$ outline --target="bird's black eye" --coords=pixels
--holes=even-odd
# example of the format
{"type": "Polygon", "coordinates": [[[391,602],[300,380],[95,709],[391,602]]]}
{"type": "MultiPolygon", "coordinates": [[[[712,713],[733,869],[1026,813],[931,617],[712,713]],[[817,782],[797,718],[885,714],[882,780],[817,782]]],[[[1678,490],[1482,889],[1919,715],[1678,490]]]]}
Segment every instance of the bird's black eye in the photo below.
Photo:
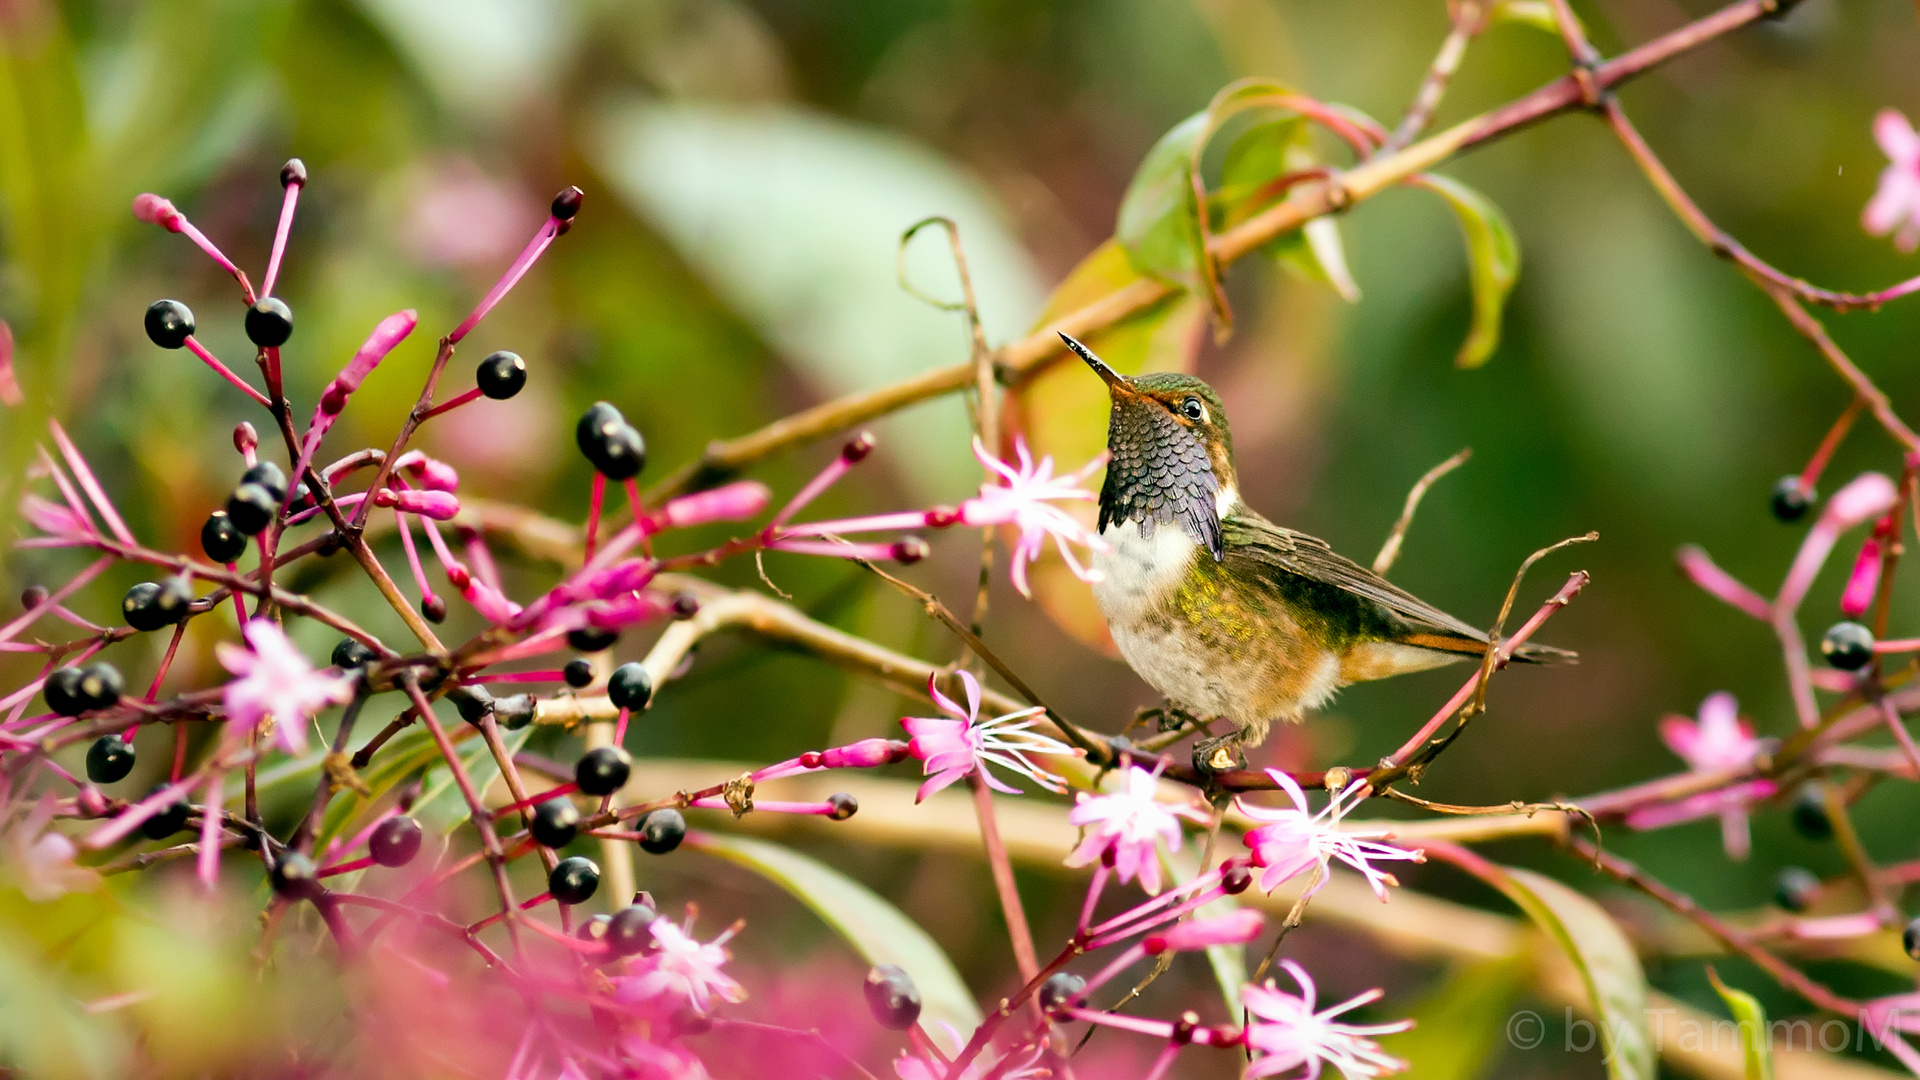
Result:
{"type": "Polygon", "coordinates": [[[1206,415],[1206,411],[1202,403],[1197,398],[1187,397],[1182,405],[1182,414],[1190,420],[1198,422],[1204,419],[1206,415]]]}

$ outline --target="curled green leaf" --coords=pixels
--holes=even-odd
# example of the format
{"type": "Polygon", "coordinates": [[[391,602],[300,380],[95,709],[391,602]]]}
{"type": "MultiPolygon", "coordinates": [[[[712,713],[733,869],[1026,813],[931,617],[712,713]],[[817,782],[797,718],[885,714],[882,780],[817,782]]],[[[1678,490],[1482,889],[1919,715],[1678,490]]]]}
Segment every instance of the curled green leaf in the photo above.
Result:
{"type": "Polygon", "coordinates": [[[1768,1024],[1764,1008],[1753,995],[1730,987],[1723,982],[1712,967],[1708,965],[1707,973],[1713,987],[1727,1005],[1737,1027],[1744,1063],[1744,1080],[1773,1080],[1774,1073],[1768,1034],[1768,1024]]]}
{"type": "Polygon", "coordinates": [[[1472,315],[1469,333],[1455,360],[1462,369],[1481,366],[1498,347],[1505,303],[1519,275],[1520,251],[1509,220],[1491,200],[1459,182],[1433,174],[1420,174],[1407,181],[1440,194],[1456,212],[1466,244],[1472,297],[1472,315]]]}

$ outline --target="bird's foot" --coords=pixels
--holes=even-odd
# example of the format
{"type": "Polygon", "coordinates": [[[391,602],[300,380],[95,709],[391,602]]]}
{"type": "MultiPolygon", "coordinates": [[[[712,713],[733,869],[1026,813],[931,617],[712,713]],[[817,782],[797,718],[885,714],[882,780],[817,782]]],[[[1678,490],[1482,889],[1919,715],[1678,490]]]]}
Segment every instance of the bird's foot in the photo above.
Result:
{"type": "Polygon", "coordinates": [[[1240,743],[1240,733],[1236,731],[1226,735],[1199,741],[1194,746],[1192,757],[1193,767],[1204,777],[1212,777],[1235,768],[1244,768],[1247,764],[1243,748],[1240,743]]]}
{"type": "Polygon", "coordinates": [[[1151,723],[1154,730],[1162,734],[1190,727],[1198,727],[1201,723],[1195,716],[1167,701],[1160,706],[1144,707],[1138,709],[1129,725],[1128,730],[1151,723]]]}

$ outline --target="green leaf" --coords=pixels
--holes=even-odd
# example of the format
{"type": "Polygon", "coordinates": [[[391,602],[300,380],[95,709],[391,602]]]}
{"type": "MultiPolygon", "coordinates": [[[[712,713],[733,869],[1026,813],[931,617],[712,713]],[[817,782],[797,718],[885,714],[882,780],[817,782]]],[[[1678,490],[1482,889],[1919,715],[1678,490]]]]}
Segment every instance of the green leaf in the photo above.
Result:
{"type": "Polygon", "coordinates": [[[1742,1047],[1745,1066],[1744,1080],[1773,1080],[1774,1073],[1768,1036],[1768,1024],[1764,1008],[1754,996],[1726,985],[1710,965],[1706,970],[1712,985],[1727,1005],[1737,1026],[1742,1047]]]}
{"type": "Polygon", "coordinates": [[[1469,333],[1455,361],[1462,369],[1482,365],[1495,350],[1499,342],[1501,320],[1506,300],[1518,277],[1520,259],[1518,245],[1509,222],[1497,206],[1481,194],[1449,178],[1423,173],[1409,181],[1441,194],[1456,212],[1467,246],[1472,294],[1472,319],[1469,333]]]}
{"type": "Polygon", "coordinates": [[[1648,1019],[1646,978],[1634,950],[1616,923],[1591,898],[1553,879],[1519,868],[1501,868],[1494,882],[1570,956],[1593,1003],[1610,1080],[1655,1080],[1656,1064],[1648,1019]]]}
{"type": "MultiPolygon", "coordinates": [[[[1244,131],[1229,148],[1222,171],[1221,184],[1212,201],[1219,218],[1215,229],[1230,227],[1275,202],[1279,193],[1268,189],[1279,177],[1309,169],[1319,164],[1304,117],[1286,113],[1275,119],[1263,120],[1244,131]]],[[[1260,249],[1299,277],[1332,287],[1347,302],[1357,302],[1360,293],[1347,265],[1336,219],[1322,216],[1311,221],[1301,230],[1286,232],[1260,249]]]]}
{"type": "Polygon", "coordinates": [[[1213,125],[1209,111],[1202,111],[1177,124],[1151,148],[1130,182],[1120,207],[1114,236],[1139,270],[1192,288],[1199,284],[1203,245],[1192,182],[1195,159],[1213,125]]]}
{"type": "Polygon", "coordinates": [[[756,872],[791,893],[842,935],[871,965],[892,964],[905,969],[919,990],[923,1001],[923,1021],[945,1021],[963,1033],[972,1031],[982,1020],[981,1012],[949,959],[927,933],[892,904],[840,872],[788,848],[761,840],[703,832],[689,832],[684,843],[756,872]]]}
{"type": "Polygon", "coordinates": [[[1410,1074],[1428,1080],[1475,1080],[1491,1071],[1508,1039],[1511,1010],[1526,985],[1528,969],[1523,957],[1461,966],[1450,972],[1438,988],[1410,1011],[1416,1026],[1408,1031],[1379,1037],[1384,1050],[1409,1062],[1410,1074]]]}

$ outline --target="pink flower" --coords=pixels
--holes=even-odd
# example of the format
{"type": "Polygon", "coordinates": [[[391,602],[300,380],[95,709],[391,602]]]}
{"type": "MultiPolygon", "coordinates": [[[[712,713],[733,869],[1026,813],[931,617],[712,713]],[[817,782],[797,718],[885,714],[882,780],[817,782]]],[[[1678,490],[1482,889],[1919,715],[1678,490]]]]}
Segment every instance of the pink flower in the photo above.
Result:
{"type": "Polygon", "coordinates": [[[659,1004],[669,1014],[683,1004],[701,1015],[709,1011],[715,998],[731,1002],[743,1001],[746,996],[743,986],[719,969],[731,958],[724,946],[738,930],[732,927],[710,942],[700,943],[665,917],[658,917],[649,926],[655,948],[645,958],[640,974],[615,978],[616,998],[630,1004],[659,1004]]]}
{"type": "Polygon", "coordinates": [[[276,624],[266,619],[254,619],[244,627],[250,650],[222,642],[216,647],[219,661],[238,678],[226,685],[223,698],[231,731],[248,732],[269,716],[276,722],[275,738],[288,752],[296,754],[306,753],[306,723],[326,706],[346,703],[352,698],[354,677],[317,671],[302,656],[276,624]]]}
{"type": "Polygon", "coordinates": [[[720,487],[676,498],[666,503],[654,523],[662,528],[681,528],[719,521],[743,521],[759,515],[768,504],[772,492],[763,484],[756,481],[740,481],[720,487]]]}
{"type": "Polygon", "coordinates": [[[918,791],[917,802],[978,770],[985,783],[996,790],[1011,794],[1019,791],[994,778],[984,765],[991,763],[1031,779],[1050,790],[1065,791],[1065,783],[1041,770],[1028,758],[1028,754],[1070,754],[1074,751],[1058,741],[1030,730],[1039,724],[1032,718],[1045,711],[1038,706],[984,721],[979,720],[980,685],[970,672],[958,671],[968,703],[965,710],[939,690],[936,676],[929,677],[929,696],[950,718],[903,717],[901,722],[912,737],[909,744],[910,755],[924,762],[924,772],[929,778],[918,791]]]}
{"type": "Polygon", "coordinates": [[[1876,192],[1863,211],[1862,226],[1870,235],[1883,236],[1893,232],[1896,248],[1908,254],[1920,247],[1920,136],[1901,112],[1888,108],[1877,113],[1873,126],[1874,137],[1891,162],[1880,174],[1876,192]]]}
{"type": "Polygon", "coordinates": [[[1378,988],[1316,1013],[1316,987],[1310,976],[1294,961],[1282,960],[1281,965],[1302,989],[1298,996],[1279,991],[1271,979],[1263,986],[1246,986],[1243,1001],[1252,1018],[1246,1031],[1247,1045],[1263,1055],[1249,1064],[1244,1075],[1249,1080],[1299,1071],[1303,1080],[1317,1080],[1325,1064],[1335,1066],[1346,1080],[1365,1080],[1407,1069],[1407,1062],[1386,1054],[1370,1036],[1406,1031],[1414,1027],[1411,1019],[1389,1024],[1358,1025],[1339,1022],[1334,1018],[1383,996],[1378,988]]]}
{"type": "Polygon", "coordinates": [[[1144,938],[1142,944],[1147,955],[1157,955],[1170,951],[1195,951],[1221,945],[1244,944],[1259,936],[1264,927],[1265,917],[1260,912],[1249,909],[1238,909],[1224,916],[1181,922],[1144,938]]]}
{"type": "Polygon", "coordinates": [[[1086,866],[1111,854],[1113,871],[1122,883],[1138,878],[1142,890],[1156,895],[1162,886],[1156,843],[1163,840],[1171,852],[1182,848],[1181,817],[1204,825],[1209,819],[1191,806],[1162,804],[1155,798],[1159,772],[1132,766],[1127,771],[1123,791],[1097,796],[1081,791],[1069,816],[1070,823],[1085,830],[1079,844],[1064,861],[1068,867],[1086,866]]]}
{"type": "Polygon", "coordinates": [[[1372,867],[1370,860],[1425,862],[1423,852],[1375,842],[1390,836],[1385,830],[1351,834],[1341,830],[1340,823],[1352,800],[1362,789],[1365,781],[1357,781],[1332,797],[1319,815],[1312,814],[1302,789],[1285,773],[1271,768],[1267,772],[1292,799],[1294,808],[1270,809],[1241,801],[1241,811],[1263,824],[1247,832],[1242,840],[1253,851],[1253,864],[1265,868],[1259,884],[1266,892],[1312,868],[1318,868],[1315,880],[1309,884],[1304,896],[1311,896],[1325,884],[1332,860],[1336,859],[1361,872],[1381,901],[1387,901],[1387,886],[1399,884],[1392,875],[1372,867]]]}
{"type": "Polygon", "coordinates": [[[1068,568],[1083,581],[1099,580],[1098,572],[1076,559],[1068,544],[1076,544],[1102,551],[1109,546],[1094,532],[1049,500],[1094,501],[1098,496],[1078,485],[1106,461],[1105,451],[1073,474],[1054,478],[1052,456],[1043,457],[1036,465],[1023,437],[1016,440],[1018,469],[990,455],[976,436],[972,447],[977,458],[1002,483],[984,482],[977,496],[962,503],[958,509],[960,521],[973,527],[1015,526],[1020,534],[1011,554],[1010,579],[1023,596],[1030,596],[1025,567],[1040,556],[1046,539],[1051,536],[1068,568]]]}
{"type": "Polygon", "coordinates": [[[51,796],[44,796],[28,815],[7,833],[4,850],[9,874],[25,898],[36,903],[51,901],[69,892],[90,890],[100,881],[96,871],[75,865],[76,845],[64,834],[48,829],[55,809],[51,796]]]}
{"type": "MultiPolygon", "coordinates": [[[[1669,716],[1660,723],[1662,741],[1696,773],[1715,773],[1749,768],[1764,746],[1749,723],[1738,716],[1737,700],[1730,693],[1718,692],[1705,699],[1699,709],[1697,722],[1681,716],[1669,716]]],[[[1775,788],[1770,781],[1758,780],[1684,799],[1671,806],[1650,808],[1628,816],[1629,827],[1648,829],[1717,812],[1721,817],[1725,850],[1732,859],[1744,859],[1751,848],[1747,807],[1753,799],[1769,796],[1775,788]]]]}
{"type": "Polygon", "coordinates": [[[1849,618],[1858,618],[1866,612],[1878,591],[1882,562],[1880,539],[1877,532],[1863,543],[1840,600],[1841,613],[1849,618]]]}
{"type": "Polygon", "coordinates": [[[1920,1054],[1901,1037],[1901,1033],[1920,1034],[1920,993],[1910,992],[1867,1001],[1861,1019],[1862,1031],[1874,1045],[1885,1049],[1916,1075],[1920,1075],[1920,1054]]]}
{"type": "MultiPolygon", "coordinates": [[[[903,1052],[893,1063],[898,1080],[980,1080],[990,1074],[1000,1080],[1039,1080],[1052,1075],[1051,1071],[1038,1065],[1045,1048],[1039,1044],[1016,1048],[1003,1056],[997,1056],[990,1047],[958,1073],[952,1072],[947,1061],[933,1059],[918,1053],[903,1052]]],[[[951,1024],[938,1021],[955,1047],[965,1042],[951,1024]]]]}

